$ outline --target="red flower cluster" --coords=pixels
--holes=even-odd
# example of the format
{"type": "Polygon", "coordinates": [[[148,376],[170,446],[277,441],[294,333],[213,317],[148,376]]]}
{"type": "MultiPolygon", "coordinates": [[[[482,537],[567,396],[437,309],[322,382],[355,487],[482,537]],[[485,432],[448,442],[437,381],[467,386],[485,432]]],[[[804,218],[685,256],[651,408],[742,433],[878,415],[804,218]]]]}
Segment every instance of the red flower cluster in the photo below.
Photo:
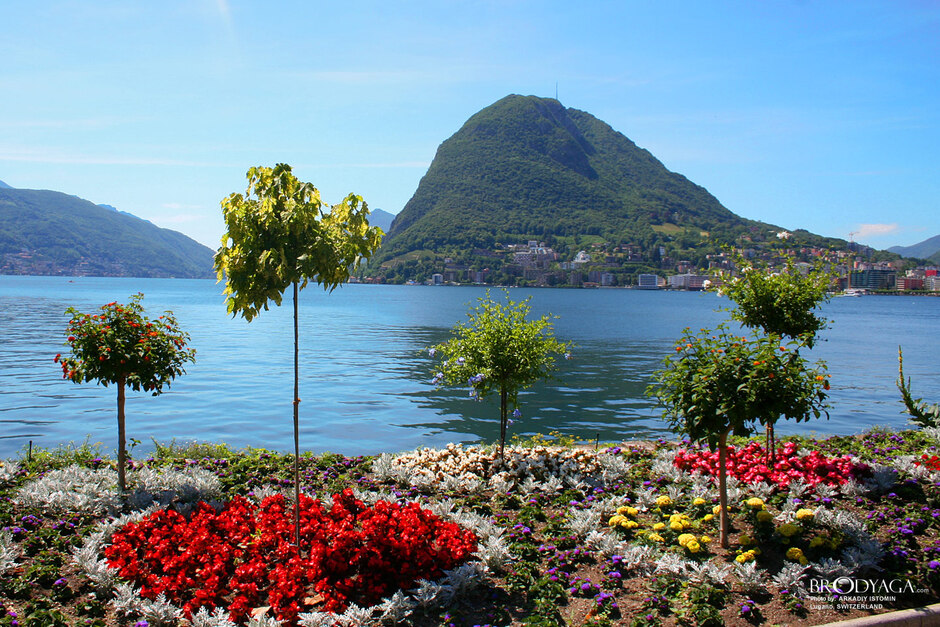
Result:
{"type": "Polygon", "coordinates": [[[293,544],[292,505],[281,495],[267,497],[257,507],[241,496],[233,498],[219,514],[202,502],[189,520],[173,510],[161,510],[137,523],[130,523],[114,534],[111,546],[104,551],[110,567],[118,569],[120,576],[141,585],[141,595],[151,599],[162,593],[182,607],[188,616],[202,607],[228,606],[232,620],[244,620],[254,608],[268,604],[278,619],[294,624],[299,611],[343,611],[352,601],[362,606],[372,605],[397,590],[410,588],[418,579],[435,579],[477,550],[475,534],[441,518],[413,503],[402,505],[381,501],[367,508],[349,489],[335,496],[331,510],[325,510],[320,501],[301,495],[301,555],[293,544]]]}
{"type": "Polygon", "coordinates": [[[915,462],[916,465],[924,466],[932,470],[936,471],[940,471],[940,459],[937,455],[929,456],[923,453],[921,462],[915,462]]]}
{"type": "MultiPolygon", "coordinates": [[[[858,478],[870,475],[871,469],[867,464],[854,464],[849,457],[828,458],[814,450],[804,457],[797,454],[799,446],[791,441],[777,450],[776,461],[772,468],[768,463],[767,451],[759,444],[753,441],[738,451],[732,446],[728,447],[726,465],[728,474],[748,483],[754,483],[762,481],[784,487],[794,480],[802,480],[811,485],[822,483],[833,485],[846,483],[850,477],[858,478]]],[[[699,471],[714,476],[718,475],[718,452],[697,449],[689,450],[680,449],[675,456],[675,466],[689,472],[699,471]]]]}

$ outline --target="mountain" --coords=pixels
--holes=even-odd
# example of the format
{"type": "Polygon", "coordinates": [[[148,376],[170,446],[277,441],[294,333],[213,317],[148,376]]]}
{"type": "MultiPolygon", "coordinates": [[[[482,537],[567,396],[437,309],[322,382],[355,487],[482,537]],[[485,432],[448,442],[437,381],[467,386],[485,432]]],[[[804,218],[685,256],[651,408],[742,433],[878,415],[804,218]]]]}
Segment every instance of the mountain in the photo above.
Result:
{"type": "Polygon", "coordinates": [[[897,246],[886,249],[890,252],[894,252],[904,257],[909,257],[921,259],[928,259],[937,255],[940,251],[940,235],[937,235],[921,242],[907,247],[897,246]]]}
{"type": "Polygon", "coordinates": [[[175,231],[160,228],[149,222],[126,213],[103,207],[77,197],[54,191],[0,188],[0,274],[82,275],[107,276],[204,278],[215,276],[212,268],[214,251],[175,231]]]}
{"type": "Polygon", "coordinates": [[[556,99],[510,95],[472,115],[455,134],[443,142],[413,196],[396,217],[375,262],[389,271],[404,263],[438,260],[444,254],[455,264],[496,267],[493,251],[506,244],[541,241],[571,259],[579,248],[602,244],[608,251],[616,245],[635,246],[645,258],[660,257],[660,246],[680,260],[695,254],[703,242],[733,242],[739,237],[764,238],[779,228],[741,218],[723,206],[706,189],[669,170],[651,154],[589,113],[562,106],[556,99]]]}
{"type": "Polygon", "coordinates": [[[376,209],[371,211],[369,217],[369,222],[370,226],[378,226],[387,234],[395,217],[395,215],[380,209],[376,209]]]}
{"type": "Polygon", "coordinates": [[[13,188],[1,180],[0,183],[0,189],[11,189],[13,188]]]}

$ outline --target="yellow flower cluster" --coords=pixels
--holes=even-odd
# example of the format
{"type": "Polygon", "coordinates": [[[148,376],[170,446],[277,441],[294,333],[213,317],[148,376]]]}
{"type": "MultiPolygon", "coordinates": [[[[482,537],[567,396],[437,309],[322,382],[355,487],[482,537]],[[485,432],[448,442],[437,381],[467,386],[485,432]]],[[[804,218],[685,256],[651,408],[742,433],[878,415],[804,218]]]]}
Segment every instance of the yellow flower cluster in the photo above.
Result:
{"type": "Polygon", "coordinates": [[[656,500],[656,506],[661,508],[666,507],[671,507],[673,504],[672,499],[667,495],[661,495],[656,500]]]}
{"type": "Polygon", "coordinates": [[[637,508],[629,506],[620,506],[616,511],[617,514],[623,516],[635,516],[640,512],[637,508]]]}
{"type": "Polygon", "coordinates": [[[747,499],[746,504],[750,509],[755,510],[762,510],[766,509],[766,507],[763,500],[757,497],[754,497],[747,499]]]}
{"type": "Polygon", "coordinates": [[[738,539],[739,544],[742,546],[750,546],[756,544],[755,540],[750,536],[746,534],[741,534],[738,539]]]}
{"type": "Polygon", "coordinates": [[[777,531],[784,537],[789,538],[800,533],[803,529],[799,526],[791,523],[785,523],[779,527],[777,531]]]}
{"type": "Polygon", "coordinates": [[[786,551],[786,557],[791,560],[799,563],[804,566],[807,565],[808,561],[802,550],[796,547],[792,547],[786,551]]]}
{"type": "Polygon", "coordinates": [[[660,542],[660,543],[664,542],[664,538],[660,535],[656,533],[652,533],[647,536],[649,540],[656,542],[660,542]]]}
{"type": "Polygon", "coordinates": [[[689,533],[679,534],[678,540],[678,544],[689,551],[691,553],[697,553],[702,550],[702,546],[710,542],[712,540],[707,536],[703,536],[699,539],[694,535],[689,533]]]}
{"type": "Polygon", "coordinates": [[[806,508],[801,509],[797,510],[796,515],[797,520],[802,521],[812,521],[815,515],[814,511],[806,508]]]}
{"type": "Polygon", "coordinates": [[[766,510],[762,510],[757,513],[756,518],[757,522],[764,524],[770,523],[773,519],[773,515],[768,511],[766,510]]]}
{"type": "Polygon", "coordinates": [[[809,546],[811,549],[824,548],[835,551],[839,546],[839,541],[834,538],[828,538],[821,536],[815,536],[810,540],[809,546]]]}
{"type": "Polygon", "coordinates": [[[702,506],[706,504],[706,500],[704,498],[698,497],[693,500],[693,506],[702,506]]]}
{"type": "Polygon", "coordinates": [[[608,523],[610,527],[614,528],[617,527],[628,530],[636,529],[640,525],[635,521],[630,519],[620,514],[617,514],[609,519],[608,523]]]}
{"type": "Polygon", "coordinates": [[[751,550],[747,551],[740,554],[735,558],[738,563],[746,563],[755,560],[758,553],[756,549],[751,550]]]}
{"type": "Polygon", "coordinates": [[[668,527],[674,531],[682,531],[692,527],[692,520],[685,514],[677,514],[669,515],[668,527]]]}

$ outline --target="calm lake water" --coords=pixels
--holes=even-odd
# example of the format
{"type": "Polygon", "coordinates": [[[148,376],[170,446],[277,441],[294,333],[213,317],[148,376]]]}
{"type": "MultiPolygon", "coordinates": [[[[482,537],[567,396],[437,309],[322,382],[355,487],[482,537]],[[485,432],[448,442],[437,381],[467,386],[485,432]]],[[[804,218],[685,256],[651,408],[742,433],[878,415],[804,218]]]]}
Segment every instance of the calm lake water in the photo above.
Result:
{"type": "MultiPolygon", "coordinates": [[[[220,286],[207,280],[23,277],[0,276],[0,457],[13,456],[31,441],[45,447],[89,439],[113,450],[116,437],[115,389],[64,381],[53,358],[63,347],[68,305],[85,312],[140,291],[151,318],[171,308],[197,351],[197,362],[160,397],[129,391],[127,403],[128,437],[141,441],[140,449],[153,449],[152,441],[224,441],[238,447],[251,445],[286,451],[292,448],[292,331],[290,306],[274,307],[249,323],[227,316],[220,286]]],[[[449,337],[449,330],[486,291],[481,288],[423,287],[348,285],[328,294],[312,286],[301,293],[301,447],[305,450],[363,454],[498,438],[498,400],[469,401],[466,389],[438,389],[430,384],[432,364],[424,349],[449,337]]],[[[572,361],[563,361],[555,380],[533,387],[521,397],[523,416],[510,433],[529,434],[559,431],[585,439],[608,441],[670,434],[655,404],[643,395],[646,384],[685,327],[710,327],[725,319],[728,302],[713,294],[622,290],[512,289],[514,301],[531,295],[534,314],[554,313],[557,337],[576,343],[572,361]]],[[[875,425],[905,427],[896,388],[898,344],[904,347],[906,372],[912,377],[915,394],[939,401],[940,297],[871,297],[834,299],[823,308],[832,324],[811,357],[827,360],[832,378],[830,419],[779,426],[782,433],[851,434],[875,425]]]]}

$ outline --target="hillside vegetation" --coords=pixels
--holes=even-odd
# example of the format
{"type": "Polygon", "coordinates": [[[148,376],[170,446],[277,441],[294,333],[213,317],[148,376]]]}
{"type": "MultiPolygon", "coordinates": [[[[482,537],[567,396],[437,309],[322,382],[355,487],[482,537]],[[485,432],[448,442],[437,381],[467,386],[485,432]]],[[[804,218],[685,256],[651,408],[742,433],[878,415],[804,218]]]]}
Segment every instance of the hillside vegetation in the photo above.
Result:
{"type": "Polygon", "coordinates": [[[135,216],[103,207],[77,197],[54,191],[2,188],[0,192],[0,274],[72,275],[200,278],[213,277],[212,262],[214,251],[176,231],[160,228],[135,216]]]}
{"type": "MultiPolygon", "coordinates": [[[[727,245],[774,240],[779,227],[742,218],[727,209],[709,191],[667,168],[651,154],[591,114],[562,106],[557,100],[528,96],[510,95],[474,114],[455,134],[442,143],[413,197],[396,217],[372,269],[390,280],[423,279],[446,259],[460,267],[478,270],[489,269],[497,280],[512,281],[510,275],[499,273],[510,261],[505,245],[540,241],[568,260],[581,248],[634,263],[633,272],[657,269],[663,257],[689,260],[695,266],[706,264],[705,256],[727,245]],[[414,251],[423,251],[416,260],[414,251]]],[[[837,242],[798,230],[789,242],[827,247],[837,242]]]]}

